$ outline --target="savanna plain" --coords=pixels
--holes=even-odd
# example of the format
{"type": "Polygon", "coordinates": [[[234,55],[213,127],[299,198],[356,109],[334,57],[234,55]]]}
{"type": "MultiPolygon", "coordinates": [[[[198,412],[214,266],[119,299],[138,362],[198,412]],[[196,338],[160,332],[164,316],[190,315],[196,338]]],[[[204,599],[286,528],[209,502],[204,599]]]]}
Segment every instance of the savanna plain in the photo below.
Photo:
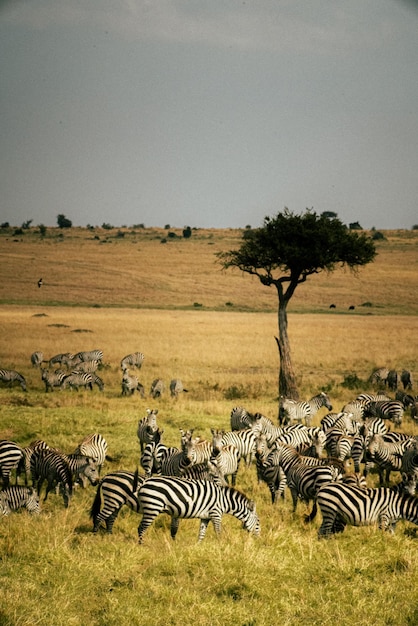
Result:
{"type": "MultiPolygon", "coordinates": [[[[221,272],[214,253],[239,246],[242,230],[194,230],[186,241],[176,229],[49,229],[42,237],[34,227],[19,234],[7,229],[0,230],[0,368],[18,370],[27,380],[27,389],[0,387],[0,437],[25,446],[37,438],[70,453],[88,433],[99,432],[107,439],[110,458],[101,472],[138,468],[140,451],[135,429],[148,408],[156,409],[166,445],[179,446],[181,428],[192,428],[203,438],[210,438],[210,428],[230,428],[230,414],[234,405],[261,412],[277,423],[278,373],[276,294],[255,279],[235,271],[221,272]],[[45,392],[39,369],[31,367],[30,355],[39,349],[47,360],[57,353],[95,349],[104,351],[103,390],[45,392]],[[142,351],[146,357],[138,375],[147,395],[122,396],[120,358],[133,351],[142,351]],[[154,378],[181,379],[187,391],[173,401],[168,391],[154,401],[148,394],[154,378]]],[[[394,536],[372,527],[350,528],[331,540],[317,540],[320,514],[311,525],[304,524],[302,503],[293,515],[290,495],[273,505],[266,485],[257,483],[255,466],[240,467],[236,486],[255,501],[261,524],[260,538],[247,534],[235,518],[225,515],[219,539],[210,525],[204,542],[197,544],[199,520],[182,520],[175,542],[170,537],[168,516],[160,516],[147,532],[142,546],[137,543],[139,515],[123,507],[111,535],[93,533],[89,514],[96,488],[77,489],[67,510],[60,496],[51,492],[39,516],[30,516],[25,510],[0,519],[0,626],[60,625],[122,626],[135,625],[257,626],[355,623],[360,626],[418,625],[418,547],[413,526],[399,521],[394,536]]],[[[354,275],[343,270],[316,276],[299,287],[289,307],[289,335],[301,399],[308,399],[323,389],[327,392],[336,411],[362,391],[373,391],[366,379],[374,368],[384,365],[397,370],[410,369],[418,381],[417,352],[418,231],[384,231],[385,238],[377,242],[377,260],[354,275]]],[[[418,436],[418,427],[406,411],[400,430],[418,436]]],[[[313,421],[316,426],[327,411],[322,408],[313,421]]]]}

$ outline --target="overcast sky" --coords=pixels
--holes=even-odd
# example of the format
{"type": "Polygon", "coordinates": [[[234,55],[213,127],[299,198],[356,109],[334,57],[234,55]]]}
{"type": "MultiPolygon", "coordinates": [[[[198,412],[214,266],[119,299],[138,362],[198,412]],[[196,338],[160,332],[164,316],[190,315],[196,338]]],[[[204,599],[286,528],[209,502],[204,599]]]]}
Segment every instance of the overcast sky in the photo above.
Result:
{"type": "Polygon", "coordinates": [[[397,0],[0,0],[0,219],[16,226],[33,219],[32,225],[57,226],[57,214],[64,214],[75,225],[122,225],[214,227],[261,226],[266,215],[273,215],[287,207],[297,214],[307,209],[336,212],[344,223],[359,221],[364,228],[409,228],[418,223],[418,10],[415,1],[397,0]]]}

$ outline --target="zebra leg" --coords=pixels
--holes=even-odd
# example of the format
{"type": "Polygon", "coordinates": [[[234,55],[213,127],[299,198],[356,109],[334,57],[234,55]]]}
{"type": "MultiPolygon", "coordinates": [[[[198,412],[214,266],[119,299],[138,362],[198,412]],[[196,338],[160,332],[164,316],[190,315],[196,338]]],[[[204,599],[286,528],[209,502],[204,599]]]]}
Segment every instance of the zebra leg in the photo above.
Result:
{"type": "Polygon", "coordinates": [[[160,511],[155,511],[148,513],[144,513],[142,519],[138,528],[138,543],[141,544],[143,543],[143,539],[146,531],[151,525],[157,516],[160,511]]]}
{"type": "Polygon", "coordinates": [[[171,536],[174,541],[175,538],[179,527],[180,519],[180,518],[171,517],[171,523],[170,530],[171,536]]]}
{"type": "MultiPolygon", "coordinates": [[[[198,539],[198,542],[201,542],[204,538],[206,533],[207,527],[210,521],[209,517],[206,519],[201,519],[200,524],[198,539]]],[[[218,535],[220,532],[220,520],[216,522],[213,518],[212,521],[215,527],[215,531],[218,535]]]]}
{"type": "Polygon", "coordinates": [[[309,514],[305,515],[304,520],[305,523],[309,523],[311,522],[315,519],[317,512],[317,503],[314,499],[312,511],[309,514]]]}
{"type": "Polygon", "coordinates": [[[318,531],[318,539],[324,538],[328,538],[337,531],[335,530],[336,520],[336,512],[327,511],[326,513],[323,513],[323,518],[322,523],[318,531]]]}

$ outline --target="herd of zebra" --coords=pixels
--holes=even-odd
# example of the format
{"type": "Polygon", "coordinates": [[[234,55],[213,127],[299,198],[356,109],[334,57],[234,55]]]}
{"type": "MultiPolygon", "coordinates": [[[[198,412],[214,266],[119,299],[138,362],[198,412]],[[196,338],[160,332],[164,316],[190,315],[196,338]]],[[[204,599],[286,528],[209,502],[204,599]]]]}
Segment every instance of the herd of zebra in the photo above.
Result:
{"type": "MultiPolygon", "coordinates": [[[[260,522],[254,500],[236,488],[241,464],[255,468],[258,483],[267,485],[273,506],[290,491],[294,514],[300,501],[305,503],[307,510],[304,520],[311,523],[320,509],[323,518],[317,534],[321,538],[342,532],[347,524],[358,526],[377,523],[380,527],[393,532],[396,522],[402,519],[418,524],[418,500],[416,492],[418,473],[418,437],[397,430],[408,413],[416,420],[417,397],[411,396],[412,377],[394,399],[382,393],[361,394],[334,413],[328,394],[323,391],[305,402],[280,398],[278,424],[259,412],[251,412],[240,406],[231,410],[229,429],[210,428],[211,437],[204,439],[195,435],[193,428],[180,429],[179,446],[166,446],[163,442],[164,430],[159,423],[158,410],[148,410],[137,426],[140,471],[115,470],[100,478],[100,470],[107,457],[107,442],[98,432],[88,436],[68,455],[37,440],[24,448],[11,441],[0,441],[0,467],[2,483],[0,494],[0,513],[6,514],[25,506],[30,512],[40,512],[39,500],[43,484],[47,482],[44,502],[53,488],[59,490],[67,508],[76,483],[98,485],[90,511],[94,533],[103,525],[110,534],[121,507],[125,505],[142,515],[138,530],[138,542],[143,543],[145,532],[161,512],[171,516],[170,532],[173,540],[178,532],[180,518],[200,518],[199,541],[203,540],[208,524],[212,522],[216,533],[220,533],[222,516],[229,513],[241,521],[244,529],[259,536],[260,522]],[[329,411],[321,420],[319,426],[312,426],[312,419],[323,406],[329,411]],[[370,477],[373,472],[378,473],[379,487],[371,487],[370,477]],[[10,485],[11,470],[16,471],[16,484],[10,485]],[[399,473],[401,480],[393,485],[392,474],[399,473]],[[23,472],[25,485],[18,484],[23,472]],[[33,486],[27,486],[31,475],[33,486]]],[[[130,367],[141,367],[143,359],[136,353],[121,360],[124,378],[130,367]]],[[[80,359],[79,364],[93,361],[91,351],[88,358],[80,359]]],[[[99,351],[94,351],[94,360],[100,361],[99,351]]]]}
{"type": "MultiPolygon", "coordinates": [[[[100,391],[104,390],[105,384],[102,378],[96,372],[104,367],[102,350],[91,350],[74,353],[60,353],[48,360],[44,359],[44,354],[40,351],[33,352],[30,358],[32,366],[41,369],[41,379],[45,386],[45,393],[52,392],[54,388],[78,390],[82,388],[92,391],[95,384],[100,391]]],[[[145,388],[136,375],[130,372],[130,368],[141,369],[145,357],[142,352],[134,352],[123,357],[119,363],[122,371],[121,390],[122,396],[132,396],[136,391],[145,399],[145,388]]],[[[0,369],[0,381],[11,387],[17,383],[23,391],[27,391],[27,382],[23,375],[15,370],[9,369],[0,369]]],[[[161,397],[164,393],[166,388],[165,383],[160,377],[152,381],[149,394],[154,399],[161,397]]],[[[179,378],[171,379],[169,386],[170,396],[175,399],[183,392],[188,392],[179,378]]]]}

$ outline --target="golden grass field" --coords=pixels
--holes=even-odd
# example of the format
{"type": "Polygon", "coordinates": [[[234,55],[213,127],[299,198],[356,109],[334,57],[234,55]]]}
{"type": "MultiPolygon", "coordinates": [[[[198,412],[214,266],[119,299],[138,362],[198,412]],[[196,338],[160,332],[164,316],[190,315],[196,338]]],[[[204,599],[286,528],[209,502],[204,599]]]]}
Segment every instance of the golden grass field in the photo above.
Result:
{"type": "MultiPolygon", "coordinates": [[[[117,236],[117,231],[72,229],[61,238],[57,229],[50,229],[44,241],[32,230],[22,236],[0,233],[2,280],[0,284],[0,367],[21,371],[28,383],[28,391],[0,387],[0,437],[26,445],[39,437],[69,453],[86,433],[101,432],[106,438],[113,461],[106,462],[105,473],[119,468],[134,470],[140,458],[135,426],[148,407],[157,409],[166,445],[179,445],[179,428],[195,428],[195,433],[209,439],[211,427],[229,429],[230,410],[237,404],[277,420],[277,295],[239,272],[219,272],[213,252],[237,246],[240,231],[193,231],[192,239],[160,242],[166,231],[156,229],[117,236]],[[30,365],[31,352],[42,349],[47,359],[57,353],[98,348],[104,350],[104,391],[55,391],[46,395],[39,371],[30,365]],[[139,349],[146,357],[138,376],[148,393],[153,378],[181,378],[188,391],[175,401],[166,393],[160,400],[121,397],[120,358],[139,349]],[[37,281],[42,275],[45,284],[38,290],[37,281]]],[[[254,467],[239,469],[237,487],[256,501],[262,530],[259,540],[243,532],[235,518],[224,516],[222,537],[216,538],[210,525],[204,543],[197,545],[198,520],[182,520],[175,543],[169,538],[169,519],[162,515],[147,533],[143,547],[137,545],[136,534],[140,516],[124,508],[116,521],[113,536],[93,535],[89,512],[96,488],[76,491],[67,510],[57,495],[50,495],[39,518],[30,517],[25,511],[0,519],[0,626],[62,625],[123,626],[197,625],[214,626],[333,625],[344,622],[367,626],[411,626],[418,623],[417,546],[411,523],[400,522],[393,537],[374,528],[348,528],[342,535],[325,542],[316,539],[320,518],[308,527],[303,522],[303,504],[293,516],[290,497],[272,506],[267,486],[257,483],[254,467]]],[[[300,287],[289,310],[289,335],[301,399],[326,389],[336,410],[361,391],[370,389],[365,381],[375,366],[411,369],[417,381],[417,281],[418,241],[416,232],[395,231],[379,244],[377,260],[354,277],[342,271],[315,278],[300,287]],[[356,373],[362,387],[350,389],[341,384],[348,375],[356,373]],[[329,311],[331,301],[338,307],[329,311]]],[[[401,430],[418,436],[418,426],[407,413],[401,430]]],[[[321,410],[313,423],[317,424],[326,411],[321,410]]]]}

